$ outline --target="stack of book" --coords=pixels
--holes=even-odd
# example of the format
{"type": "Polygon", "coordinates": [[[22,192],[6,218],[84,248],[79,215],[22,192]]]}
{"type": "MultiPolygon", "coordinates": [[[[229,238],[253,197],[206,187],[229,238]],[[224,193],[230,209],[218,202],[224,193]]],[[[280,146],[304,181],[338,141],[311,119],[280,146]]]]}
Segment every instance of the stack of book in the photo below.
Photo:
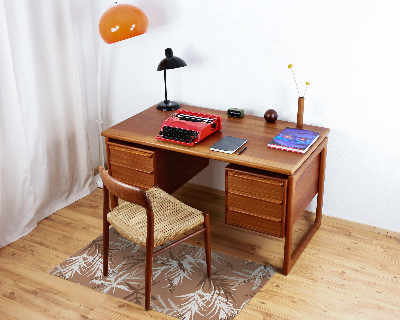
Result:
{"type": "Polygon", "coordinates": [[[304,154],[319,137],[319,133],[313,131],[287,127],[283,130],[267,145],[268,147],[282,150],[304,154]]]}

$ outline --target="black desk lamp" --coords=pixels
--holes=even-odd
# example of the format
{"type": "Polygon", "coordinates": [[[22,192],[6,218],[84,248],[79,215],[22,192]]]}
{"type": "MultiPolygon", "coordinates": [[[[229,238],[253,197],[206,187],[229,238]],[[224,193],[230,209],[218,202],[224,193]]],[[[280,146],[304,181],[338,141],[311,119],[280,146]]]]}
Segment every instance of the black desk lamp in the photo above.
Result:
{"type": "Polygon", "coordinates": [[[180,108],[180,106],[177,102],[168,100],[167,97],[166,74],[166,69],[171,69],[183,67],[187,66],[186,62],[182,59],[173,55],[173,52],[171,48],[166,48],[165,51],[166,58],[163,59],[159,64],[157,70],[158,71],[164,70],[165,95],[165,100],[157,104],[157,110],[168,111],[176,110],[180,108]]]}

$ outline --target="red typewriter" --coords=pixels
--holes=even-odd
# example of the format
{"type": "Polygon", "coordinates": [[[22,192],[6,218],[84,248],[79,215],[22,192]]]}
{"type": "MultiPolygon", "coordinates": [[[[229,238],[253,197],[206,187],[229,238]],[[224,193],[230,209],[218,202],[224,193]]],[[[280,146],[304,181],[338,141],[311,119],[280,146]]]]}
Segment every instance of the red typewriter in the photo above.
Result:
{"type": "Polygon", "coordinates": [[[159,135],[156,136],[157,139],[189,146],[192,146],[205,138],[215,132],[222,129],[222,117],[218,115],[209,114],[180,109],[170,117],[163,121],[159,135]]]}

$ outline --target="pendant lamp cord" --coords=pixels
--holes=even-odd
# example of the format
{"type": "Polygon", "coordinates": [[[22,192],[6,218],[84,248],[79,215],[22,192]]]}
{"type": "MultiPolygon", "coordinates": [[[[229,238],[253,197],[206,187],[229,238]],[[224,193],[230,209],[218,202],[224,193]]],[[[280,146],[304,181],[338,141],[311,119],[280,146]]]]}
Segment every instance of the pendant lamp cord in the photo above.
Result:
{"type": "Polygon", "coordinates": [[[99,47],[98,58],[97,83],[97,101],[98,113],[98,117],[96,120],[97,124],[98,122],[99,138],[99,157],[100,163],[105,169],[104,156],[104,151],[101,133],[103,131],[102,128],[103,121],[102,116],[101,95],[101,76],[102,58],[103,44],[101,40],[99,47]]]}

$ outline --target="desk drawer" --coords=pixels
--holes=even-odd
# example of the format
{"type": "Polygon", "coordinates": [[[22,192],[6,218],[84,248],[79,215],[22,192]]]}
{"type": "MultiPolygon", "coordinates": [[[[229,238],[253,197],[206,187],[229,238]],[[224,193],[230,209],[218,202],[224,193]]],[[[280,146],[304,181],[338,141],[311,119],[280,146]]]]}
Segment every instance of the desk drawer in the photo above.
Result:
{"type": "Polygon", "coordinates": [[[266,219],[259,216],[256,213],[252,212],[229,207],[226,211],[226,222],[227,224],[268,234],[280,237],[283,237],[282,230],[282,221],[275,221],[266,219]]]}
{"type": "Polygon", "coordinates": [[[227,195],[228,199],[227,200],[228,206],[231,207],[237,208],[242,210],[255,212],[261,217],[272,220],[281,221],[284,213],[283,201],[273,199],[263,198],[257,198],[250,194],[234,191],[236,190],[228,190],[227,195]]]}
{"type": "Polygon", "coordinates": [[[283,201],[286,191],[284,187],[286,181],[273,179],[269,177],[258,174],[257,175],[246,172],[234,170],[234,171],[228,168],[227,177],[227,181],[229,188],[235,190],[244,192],[254,194],[262,198],[270,198],[283,201]]]}
{"type": "Polygon", "coordinates": [[[132,169],[119,165],[113,164],[112,167],[112,176],[117,179],[127,184],[136,186],[147,190],[152,187],[155,183],[154,182],[154,174],[140,171],[132,169]]]}
{"type": "Polygon", "coordinates": [[[110,143],[109,145],[110,159],[111,165],[119,165],[139,171],[145,172],[150,174],[154,172],[154,167],[153,158],[155,152],[128,146],[124,146],[110,143]]]}
{"type": "Polygon", "coordinates": [[[284,237],[285,233],[286,208],[287,186],[287,176],[256,169],[231,164],[226,167],[225,172],[226,183],[225,190],[225,223],[269,234],[280,237],[284,237]]]}

